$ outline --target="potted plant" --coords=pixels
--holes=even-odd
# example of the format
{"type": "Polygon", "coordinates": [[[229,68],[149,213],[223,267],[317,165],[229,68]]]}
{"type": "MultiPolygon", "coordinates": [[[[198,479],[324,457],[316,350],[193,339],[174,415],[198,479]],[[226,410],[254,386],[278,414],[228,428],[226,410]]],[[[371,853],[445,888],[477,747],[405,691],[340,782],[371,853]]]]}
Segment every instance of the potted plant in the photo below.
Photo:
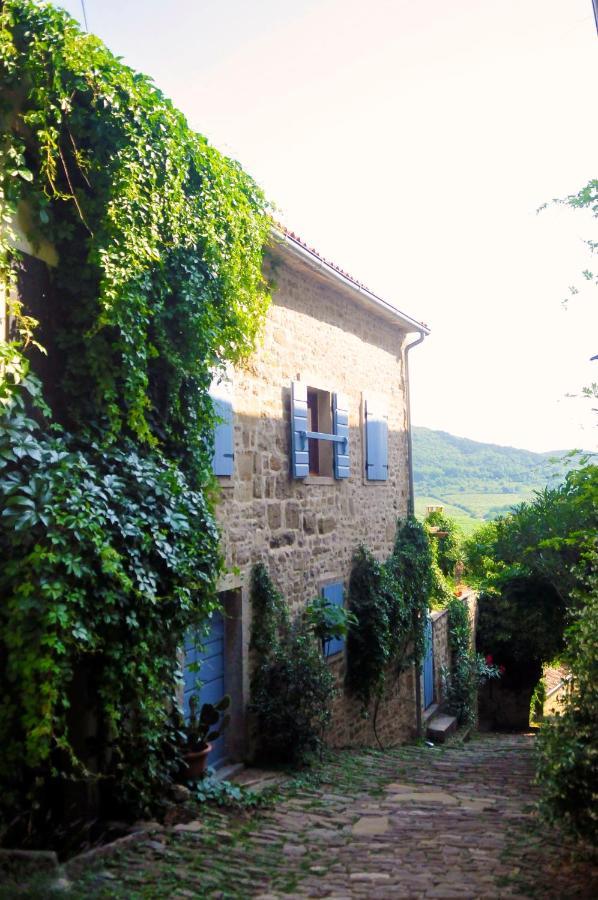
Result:
{"type": "Polygon", "coordinates": [[[350,626],[355,626],[359,623],[354,613],[341,606],[331,604],[326,597],[315,597],[306,608],[305,617],[312,631],[321,643],[322,652],[325,656],[327,644],[333,639],[346,639],[350,626]]]}
{"type": "Polygon", "coordinates": [[[225,695],[217,704],[204,703],[198,711],[198,695],[192,695],[189,701],[189,718],[184,729],[186,744],[183,756],[188,768],[185,776],[191,780],[201,779],[205,774],[207,767],[207,757],[212,748],[212,742],[220,737],[230,722],[230,716],[226,711],[230,707],[231,699],[229,695],[225,695]]]}

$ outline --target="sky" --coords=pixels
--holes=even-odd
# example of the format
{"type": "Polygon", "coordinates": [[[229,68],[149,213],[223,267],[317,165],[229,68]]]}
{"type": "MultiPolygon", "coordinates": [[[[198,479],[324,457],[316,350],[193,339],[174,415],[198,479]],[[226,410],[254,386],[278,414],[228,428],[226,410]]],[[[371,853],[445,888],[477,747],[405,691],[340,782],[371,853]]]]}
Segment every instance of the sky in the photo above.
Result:
{"type": "MultiPolygon", "coordinates": [[[[594,105],[598,72],[598,37],[589,0],[361,0],[85,0],[88,27],[129,65],[148,74],[185,114],[191,126],[250,172],[276,206],[278,218],[318,250],[403,311],[429,325],[433,333],[410,354],[413,423],[478,440],[542,451],[578,447],[597,449],[598,415],[579,396],[582,386],[598,379],[598,312],[598,290],[580,276],[590,262],[584,239],[597,236],[598,225],[587,213],[552,205],[538,213],[545,202],[574,193],[597,176],[598,124],[594,105]],[[583,288],[564,307],[570,284],[583,288]]],[[[58,4],[83,21],[81,0],[64,0],[58,4]]]]}

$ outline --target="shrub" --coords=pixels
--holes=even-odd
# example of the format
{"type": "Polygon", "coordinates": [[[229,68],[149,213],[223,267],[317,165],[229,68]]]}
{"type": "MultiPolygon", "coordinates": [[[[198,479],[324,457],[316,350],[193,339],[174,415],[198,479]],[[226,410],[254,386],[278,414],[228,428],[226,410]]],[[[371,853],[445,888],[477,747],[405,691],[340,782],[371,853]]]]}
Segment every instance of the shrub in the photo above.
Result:
{"type": "Polygon", "coordinates": [[[475,723],[477,710],[477,696],[479,685],[490,678],[497,678],[500,674],[498,667],[492,664],[491,658],[485,659],[472,648],[472,638],[468,607],[462,599],[452,596],[448,603],[449,629],[449,644],[451,651],[451,670],[442,669],[442,674],[448,710],[457,717],[459,724],[471,725],[475,723]]]}
{"type": "MultiPolygon", "coordinates": [[[[586,581],[585,601],[566,633],[567,645],[564,657],[571,669],[573,679],[561,713],[545,721],[540,730],[537,740],[537,780],[542,790],[540,809],[549,821],[556,822],[574,837],[595,845],[598,843],[598,809],[596,805],[596,796],[598,789],[598,568],[594,562],[594,572],[586,581]]],[[[581,604],[583,599],[579,595],[576,600],[581,604]]]]}
{"type": "Polygon", "coordinates": [[[384,564],[378,562],[366,548],[360,546],[354,556],[349,588],[349,604],[351,612],[356,616],[357,624],[350,627],[347,645],[348,662],[347,673],[347,686],[361,701],[365,710],[373,697],[379,702],[391,663],[396,675],[414,659],[422,660],[424,651],[424,630],[432,582],[432,557],[428,537],[424,528],[413,516],[398,524],[393,552],[384,564]]]}
{"type": "Polygon", "coordinates": [[[462,556],[459,544],[459,528],[456,522],[439,510],[431,511],[425,518],[425,525],[437,528],[442,532],[447,532],[442,536],[433,538],[433,544],[436,548],[435,554],[438,565],[443,575],[450,580],[454,576],[456,564],[460,561],[462,556]]]}
{"type": "Polygon", "coordinates": [[[281,595],[275,588],[263,564],[258,564],[253,571],[251,600],[253,610],[251,646],[255,656],[251,681],[251,700],[250,709],[255,718],[255,736],[260,756],[272,761],[299,764],[307,763],[311,755],[322,747],[324,730],[331,720],[331,706],[334,695],[334,678],[319,650],[313,633],[299,620],[291,624],[287,608],[281,595]]]}

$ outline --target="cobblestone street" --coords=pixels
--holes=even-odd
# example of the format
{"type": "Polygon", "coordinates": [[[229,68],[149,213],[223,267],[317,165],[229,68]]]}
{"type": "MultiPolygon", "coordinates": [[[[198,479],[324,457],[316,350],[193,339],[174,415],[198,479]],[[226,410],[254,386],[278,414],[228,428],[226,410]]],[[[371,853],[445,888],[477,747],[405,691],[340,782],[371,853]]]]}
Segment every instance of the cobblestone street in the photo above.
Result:
{"type": "Polygon", "coordinates": [[[406,747],[387,752],[341,753],[323,767],[319,783],[304,779],[272,810],[250,816],[210,810],[197,821],[158,830],[85,875],[76,887],[87,897],[166,898],[277,898],[281,897],[380,898],[504,898],[521,897],[556,898],[595,897],[598,891],[596,872],[588,861],[574,861],[556,833],[540,826],[533,811],[533,737],[525,735],[482,735],[467,743],[446,748],[406,747]]]}

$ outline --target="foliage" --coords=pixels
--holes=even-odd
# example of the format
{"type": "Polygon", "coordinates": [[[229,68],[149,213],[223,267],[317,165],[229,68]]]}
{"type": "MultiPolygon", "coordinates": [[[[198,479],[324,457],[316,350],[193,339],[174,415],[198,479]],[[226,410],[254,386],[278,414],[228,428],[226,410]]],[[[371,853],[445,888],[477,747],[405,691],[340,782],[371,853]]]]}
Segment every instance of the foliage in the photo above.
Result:
{"type": "Polygon", "coordinates": [[[598,843],[598,812],[596,805],[598,758],[598,554],[595,553],[590,569],[577,593],[575,616],[566,633],[566,649],[564,658],[571,670],[573,678],[562,712],[546,720],[542,726],[537,741],[537,779],[542,789],[541,810],[549,822],[557,822],[568,832],[577,838],[595,845],[598,843]]]}
{"type": "Polygon", "coordinates": [[[212,804],[222,807],[253,810],[268,808],[274,804],[279,795],[275,788],[268,788],[262,791],[254,791],[243,785],[208,776],[193,785],[194,799],[200,803],[212,804]]]}
{"type": "Polygon", "coordinates": [[[598,502],[598,466],[587,464],[568,473],[562,485],[538,493],[532,502],[521,504],[511,515],[486,526],[464,544],[470,576],[482,590],[479,607],[478,647],[483,653],[492,652],[509,670],[506,682],[509,686],[537,682],[537,671],[542,662],[552,659],[561,649],[569,608],[575,605],[576,590],[587,571],[596,530],[598,502]]]}
{"type": "Polygon", "coordinates": [[[78,724],[68,713],[74,696],[86,679],[89,707],[95,708],[99,719],[96,752],[100,773],[118,780],[123,796],[145,805],[154,787],[168,777],[170,764],[163,761],[169,738],[168,702],[173,694],[177,671],[176,652],[188,627],[198,626],[215,606],[214,579],[219,567],[218,533],[203,495],[190,489],[182,472],[155,451],[143,454],[131,443],[105,448],[80,441],[60,428],[49,429],[39,406],[33,408],[37,421],[26,410],[25,389],[37,399],[40,387],[30,375],[5,407],[0,432],[0,503],[2,514],[0,588],[4,600],[0,612],[3,653],[0,682],[3,697],[0,731],[3,802],[31,802],[45,766],[70,777],[85,774],[85,759],[72,744],[78,724]]]}
{"type": "Polygon", "coordinates": [[[347,643],[347,671],[346,680],[349,690],[359,698],[365,709],[369,705],[371,698],[380,696],[384,686],[387,668],[391,660],[391,620],[389,607],[394,601],[393,595],[384,589],[384,568],[365,547],[359,547],[354,556],[349,585],[349,607],[357,622],[349,631],[347,643]]]}
{"type": "Polygon", "coordinates": [[[390,664],[394,665],[397,675],[412,659],[422,660],[424,651],[424,628],[432,582],[431,575],[432,558],[428,538],[424,527],[411,516],[403,522],[399,521],[393,552],[384,564],[379,563],[366,548],[360,547],[355,554],[349,586],[349,606],[358,623],[349,629],[347,648],[347,686],[359,698],[365,710],[373,697],[377,704],[382,696],[390,664]]]}
{"type": "Polygon", "coordinates": [[[533,692],[530,703],[530,722],[538,723],[543,720],[544,710],[544,705],[546,701],[546,686],[544,678],[541,678],[537,684],[533,692]]]}
{"type": "MultiPolygon", "coordinates": [[[[187,126],[184,118],[148,79],[123,65],[94,36],[81,33],[75,21],[59,9],[25,0],[3,0],[0,22],[0,73],[4,96],[13,98],[0,173],[6,215],[19,213],[33,243],[48,239],[58,254],[46,348],[64,363],[53,392],[56,405],[69,428],[87,428],[91,420],[112,438],[123,433],[164,449],[192,469],[206,444],[207,396],[211,367],[228,359],[239,359],[251,350],[262,323],[267,298],[261,274],[262,249],[270,227],[261,192],[237,164],[221,156],[187,126]]],[[[13,251],[3,245],[4,268],[13,251]]]]}
{"type": "Polygon", "coordinates": [[[425,523],[428,527],[429,533],[432,539],[432,545],[436,562],[445,578],[453,578],[455,573],[455,567],[461,559],[460,544],[460,534],[459,529],[455,521],[440,510],[431,511],[426,517],[425,523]],[[443,535],[436,537],[432,535],[432,529],[438,529],[443,535]]]}
{"type": "Polygon", "coordinates": [[[489,592],[479,594],[478,607],[477,648],[484,654],[491,653],[498,662],[505,665],[510,672],[509,683],[513,680],[510,675],[518,668],[524,669],[531,664],[533,671],[543,662],[551,659],[561,651],[563,644],[564,610],[554,590],[549,583],[521,577],[503,582],[500,593],[489,592]]]}
{"type": "Polygon", "coordinates": [[[333,639],[346,639],[350,625],[357,625],[357,620],[354,614],[344,607],[333,604],[325,597],[316,597],[307,606],[305,612],[305,619],[308,626],[322,645],[323,650],[327,642],[333,639]]]}
{"type": "Polygon", "coordinates": [[[251,710],[255,717],[255,731],[261,757],[275,761],[299,764],[309,761],[309,756],[322,748],[323,733],[331,718],[331,704],[335,693],[333,676],[317,648],[313,633],[299,620],[292,624],[283,598],[274,587],[263,564],[258,564],[253,571],[251,600],[253,611],[251,637],[251,646],[255,655],[251,684],[251,710]]]}
{"type": "MultiPolygon", "coordinates": [[[[576,193],[563,198],[553,199],[553,203],[567,206],[573,209],[584,209],[589,210],[594,218],[598,218],[598,179],[592,179],[576,193]]],[[[585,280],[596,285],[598,284],[598,273],[587,269],[581,272],[585,280]]],[[[590,253],[595,254],[598,250],[598,240],[590,239],[586,239],[585,243],[589,247],[590,253]]],[[[580,292],[574,285],[569,288],[571,296],[574,296],[580,292]]],[[[546,208],[546,203],[542,208],[546,208]]]]}
{"type": "Polygon", "coordinates": [[[505,506],[511,502],[511,495],[529,494],[561,479],[562,465],[560,461],[563,453],[541,453],[480,442],[423,427],[413,427],[414,481],[418,496],[428,495],[460,506],[482,519],[488,506],[482,506],[483,494],[491,498],[489,505],[500,505],[501,496],[505,506]]]}
{"type": "Polygon", "coordinates": [[[578,837],[596,842],[598,820],[592,811],[596,788],[596,758],[598,709],[597,694],[598,641],[596,537],[598,520],[598,466],[585,461],[581,467],[568,473],[562,485],[538,493],[534,501],[520,505],[510,517],[500,519],[467,546],[470,568],[486,591],[479,599],[478,648],[491,650],[507,668],[505,687],[537,683],[541,663],[560,653],[573,672],[573,685],[562,715],[543,723],[538,740],[538,778],[543,791],[541,806],[549,820],[561,822],[564,828],[578,837]]]}
{"type": "Polygon", "coordinates": [[[424,527],[411,515],[403,521],[399,521],[392,554],[387,563],[387,570],[399,584],[404,603],[409,611],[412,625],[413,655],[416,662],[422,660],[425,652],[425,623],[429,609],[429,601],[432,584],[431,578],[432,556],[429,540],[424,527]]]}
{"type": "Polygon", "coordinates": [[[448,604],[449,630],[449,644],[451,651],[451,666],[449,670],[443,669],[442,674],[448,709],[457,719],[460,725],[471,725],[475,723],[477,707],[477,694],[480,684],[491,678],[498,678],[500,674],[498,667],[475,652],[472,646],[472,638],[468,607],[462,599],[452,596],[448,604]]]}
{"type": "Polygon", "coordinates": [[[177,678],[176,653],[188,628],[198,630],[216,604],[214,589],[220,566],[217,531],[210,504],[213,415],[207,389],[215,371],[249,353],[260,330],[268,300],[260,264],[269,226],[264,196],[240,167],[215,151],[145,77],[130,70],[61,10],[26,0],[4,0],[0,5],[0,77],[4,131],[0,160],[0,278],[3,287],[15,288],[21,256],[15,248],[15,222],[35,248],[53,247],[56,257],[39,323],[53,378],[40,387],[27,370],[42,370],[34,320],[11,292],[12,338],[1,347],[0,402],[4,408],[0,442],[1,487],[0,584],[2,590],[0,666],[1,804],[30,830],[39,810],[60,804],[64,779],[96,779],[135,815],[148,809],[177,765],[175,716],[170,714],[177,678]],[[81,730],[86,716],[97,719],[92,735],[81,730]]]}
{"type": "Polygon", "coordinates": [[[198,714],[197,707],[199,702],[197,695],[193,694],[189,701],[189,719],[184,728],[185,746],[189,752],[200,752],[206,749],[209,743],[217,740],[228,726],[231,717],[226,711],[230,708],[231,699],[229,695],[225,695],[217,704],[203,703],[198,714]]]}

